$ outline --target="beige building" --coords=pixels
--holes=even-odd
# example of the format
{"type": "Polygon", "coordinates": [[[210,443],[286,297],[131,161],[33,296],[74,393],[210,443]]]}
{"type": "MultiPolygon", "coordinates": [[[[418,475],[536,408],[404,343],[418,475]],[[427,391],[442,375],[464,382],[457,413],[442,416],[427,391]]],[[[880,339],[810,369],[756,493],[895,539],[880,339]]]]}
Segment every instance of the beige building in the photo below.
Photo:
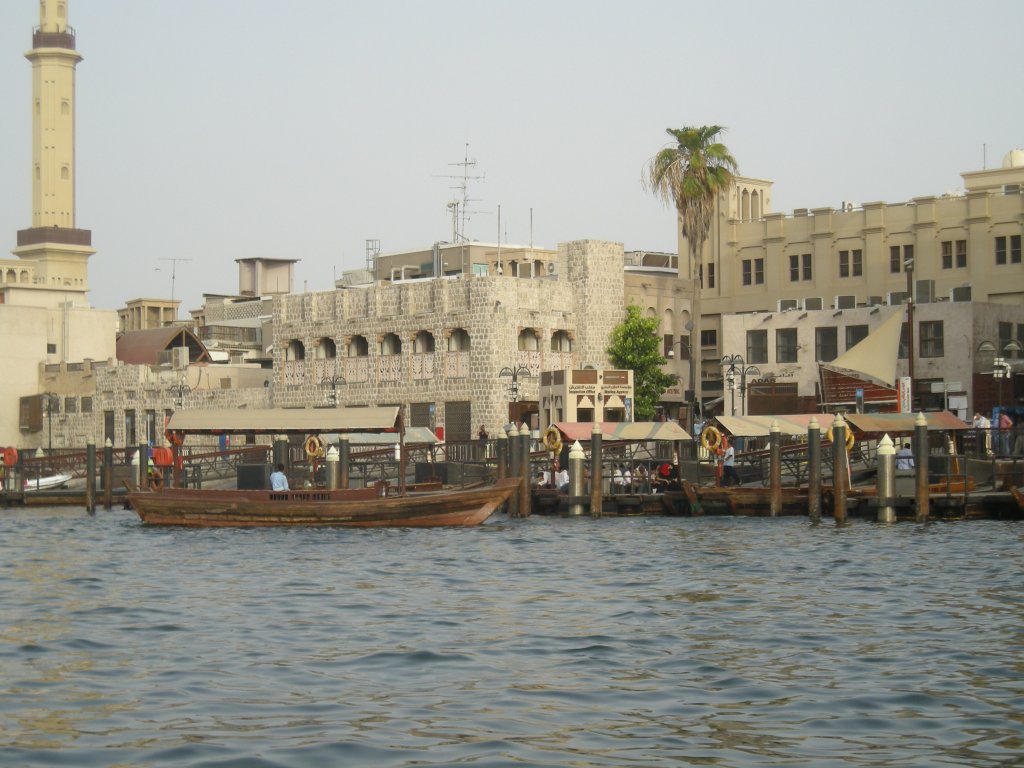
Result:
{"type": "Polygon", "coordinates": [[[75,49],[75,32],[68,24],[68,2],[53,0],[40,3],[40,25],[33,33],[32,48],[26,55],[32,66],[32,161],[28,169],[32,177],[31,228],[19,231],[13,259],[0,260],[0,337],[4,339],[3,356],[5,375],[0,378],[0,445],[40,444],[41,436],[38,415],[45,402],[51,415],[63,405],[65,392],[47,387],[40,377],[40,366],[78,364],[91,360],[106,360],[113,357],[117,316],[114,312],[91,309],[87,301],[89,257],[93,254],[90,231],[78,228],[75,218],[75,69],[82,57],[75,49]],[[45,391],[58,397],[42,398],[45,391]]]}
{"type": "MultiPolygon", "coordinates": [[[[722,357],[747,352],[741,336],[724,337],[726,315],[760,312],[761,317],[788,310],[812,323],[818,311],[901,306],[911,291],[922,310],[929,303],[969,301],[1018,307],[1024,304],[1024,269],[1021,246],[1024,223],[1024,150],[1008,152],[1000,168],[963,173],[964,190],[939,196],[923,196],[901,203],[842,201],[839,205],[796,210],[789,214],[771,212],[771,181],[741,178],[718,200],[718,209],[702,259],[702,332],[700,341],[705,402],[725,396],[722,357]]],[[[680,239],[680,254],[687,254],[686,242],[680,239]]],[[[985,336],[973,336],[969,342],[975,345],[985,336]]],[[[968,322],[968,329],[987,334],[968,322]]],[[[921,328],[915,328],[915,338],[921,339],[921,328]]]]}

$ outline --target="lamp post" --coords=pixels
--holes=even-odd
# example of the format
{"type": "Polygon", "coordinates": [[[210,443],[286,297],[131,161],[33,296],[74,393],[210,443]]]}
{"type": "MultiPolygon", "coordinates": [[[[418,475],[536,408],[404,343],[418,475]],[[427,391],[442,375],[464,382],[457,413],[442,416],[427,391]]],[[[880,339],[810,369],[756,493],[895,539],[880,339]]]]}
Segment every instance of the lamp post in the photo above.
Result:
{"type": "Polygon", "coordinates": [[[173,384],[168,387],[168,392],[174,399],[175,410],[183,408],[184,400],[185,396],[191,392],[191,387],[182,380],[173,384]]]}
{"type": "Polygon", "coordinates": [[[1014,340],[1003,343],[1001,350],[992,341],[984,340],[977,346],[977,352],[991,354],[1000,353],[993,357],[992,369],[991,374],[997,383],[997,405],[1001,410],[1003,406],[1002,395],[1002,382],[1004,378],[1011,379],[1011,365],[1004,355],[1015,357],[1024,349],[1020,343],[1014,340]]]}
{"type": "Polygon", "coordinates": [[[735,395],[736,381],[738,376],[741,396],[741,415],[745,415],[745,392],[747,375],[759,376],[761,373],[757,366],[745,364],[744,358],[739,353],[722,357],[721,365],[727,368],[725,375],[726,383],[730,391],[731,405],[731,415],[735,416],[735,395]]]}
{"type": "MultiPolygon", "coordinates": [[[[502,367],[498,373],[498,378],[511,377],[511,381],[508,386],[509,400],[513,404],[519,401],[521,393],[519,381],[520,377],[525,378],[529,378],[533,375],[526,366],[518,365],[502,367]]],[[[510,422],[514,422],[511,404],[509,410],[509,418],[510,422]]]]}
{"type": "Polygon", "coordinates": [[[903,265],[906,274],[907,286],[907,316],[908,330],[907,339],[908,343],[907,352],[911,411],[913,411],[914,391],[914,309],[913,278],[913,271],[914,257],[904,259],[903,265]]]}
{"type": "Polygon", "coordinates": [[[52,420],[54,399],[58,396],[51,392],[46,392],[41,395],[46,400],[46,411],[48,427],[48,454],[52,456],[52,420]]]}
{"type": "Polygon", "coordinates": [[[327,391],[327,401],[329,407],[334,408],[337,406],[337,386],[347,384],[346,379],[340,375],[324,376],[319,385],[327,391]]]}

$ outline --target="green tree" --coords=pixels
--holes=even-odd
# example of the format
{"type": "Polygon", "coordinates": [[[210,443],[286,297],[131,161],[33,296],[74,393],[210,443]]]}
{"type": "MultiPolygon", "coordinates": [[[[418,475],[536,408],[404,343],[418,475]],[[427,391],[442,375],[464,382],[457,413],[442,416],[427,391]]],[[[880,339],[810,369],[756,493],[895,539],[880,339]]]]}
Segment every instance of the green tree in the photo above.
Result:
{"type": "Polygon", "coordinates": [[[676,209],[682,237],[686,240],[689,255],[687,272],[692,288],[690,343],[691,347],[690,361],[691,387],[694,391],[694,402],[701,403],[701,380],[700,337],[701,329],[700,289],[702,253],[709,234],[719,194],[729,189],[737,169],[737,164],[727,147],[718,140],[725,129],[720,125],[665,129],[673,141],[651,159],[644,175],[644,186],[652,193],[676,209]]]}
{"type": "Polygon", "coordinates": [[[661,339],[658,335],[659,320],[655,318],[644,318],[639,306],[631,303],[626,309],[626,318],[611,331],[611,344],[607,350],[610,361],[616,368],[634,370],[634,421],[650,421],[654,418],[656,407],[660,401],[666,388],[675,383],[678,378],[661,370],[666,361],[660,350],[661,339]]]}

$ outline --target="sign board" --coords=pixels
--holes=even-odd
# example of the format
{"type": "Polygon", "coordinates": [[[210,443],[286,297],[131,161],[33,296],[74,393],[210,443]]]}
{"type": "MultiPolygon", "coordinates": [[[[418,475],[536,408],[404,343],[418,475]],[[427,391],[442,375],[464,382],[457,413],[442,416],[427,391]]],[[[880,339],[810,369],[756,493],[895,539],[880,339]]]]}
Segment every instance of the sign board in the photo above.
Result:
{"type": "Polygon", "coordinates": [[[899,409],[899,413],[910,413],[912,410],[912,400],[911,381],[910,377],[900,377],[897,381],[897,386],[899,409]]]}

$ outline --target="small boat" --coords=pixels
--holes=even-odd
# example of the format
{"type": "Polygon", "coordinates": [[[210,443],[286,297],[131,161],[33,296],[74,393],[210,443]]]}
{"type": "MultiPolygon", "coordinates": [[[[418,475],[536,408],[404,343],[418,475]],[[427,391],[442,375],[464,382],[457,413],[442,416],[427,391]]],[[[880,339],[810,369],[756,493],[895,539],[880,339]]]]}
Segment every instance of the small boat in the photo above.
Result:
{"type": "Polygon", "coordinates": [[[61,488],[73,479],[72,475],[68,473],[56,473],[58,474],[34,478],[25,478],[23,481],[23,487],[24,491],[28,492],[40,490],[49,490],[61,488]]]}
{"type": "Polygon", "coordinates": [[[392,486],[386,481],[357,488],[327,488],[317,487],[278,491],[267,488],[216,489],[155,486],[127,494],[127,501],[145,524],[167,526],[216,527],[288,526],[397,527],[470,526],[484,522],[521,486],[521,478],[512,478],[474,487],[440,488],[434,483],[407,486],[404,482],[406,461],[404,429],[398,407],[351,409],[240,409],[179,412],[171,416],[166,432],[172,446],[170,459],[160,460],[169,467],[181,467],[178,449],[188,435],[217,435],[228,433],[283,435],[305,438],[307,457],[319,457],[320,433],[374,433],[391,435],[396,446],[398,484],[392,486]]]}
{"type": "Polygon", "coordinates": [[[482,488],[445,490],[381,497],[376,487],[340,490],[310,489],[283,491],[255,490],[216,490],[181,488],[167,488],[157,492],[128,493],[128,501],[144,523],[153,525],[205,527],[300,526],[371,527],[395,526],[400,527],[472,526],[482,523],[502,505],[521,484],[519,478],[502,480],[482,488]]]}

